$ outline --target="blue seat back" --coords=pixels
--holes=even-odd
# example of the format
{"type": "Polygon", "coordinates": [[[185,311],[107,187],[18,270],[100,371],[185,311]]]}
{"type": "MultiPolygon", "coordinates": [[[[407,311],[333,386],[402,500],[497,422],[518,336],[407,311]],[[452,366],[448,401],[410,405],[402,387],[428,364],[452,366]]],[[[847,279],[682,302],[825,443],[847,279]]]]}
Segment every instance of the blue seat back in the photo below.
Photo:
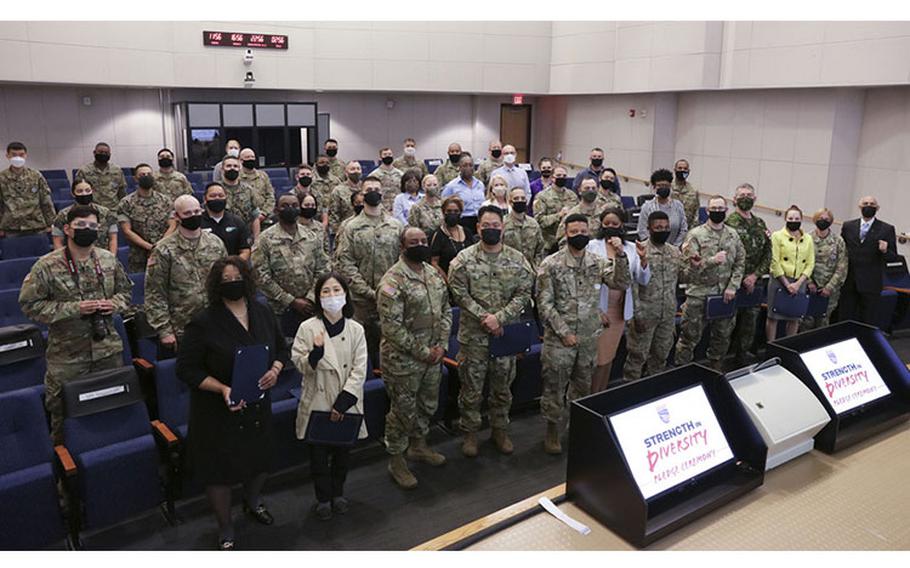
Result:
{"type": "Polygon", "coordinates": [[[0,261],[0,290],[19,289],[25,277],[39,257],[35,256],[0,261]]]}
{"type": "MultiPolygon", "coordinates": [[[[129,246],[118,246],[117,257],[119,260],[125,269],[128,265],[129,246]]],[[[120,240],[118,237],[118,243],[120,240]]]]}
{"type": "Polygon", "coordinates": [[[145,275],[144,271],[139,273],[130,273],[128,276],[133,283],[133,287],[131,293],[131,304],[138,305],[144,305],[145,285],[145,275]]]}
{"type": "Polygon", "coordinates": [[[371,171],[377,167],[375,161],[371,160],[356,160],[361,164],[362,170],[362,178],[367,176],[371,171]]]}
{"type": "Polygon", "coordinates": [[[12,289],[10,290],[0,290],[0,326],[6,326],[30,322],[22,312],[18,301],[19,289],[12,289]]]}
{"type": "Polygon", "coordinates": [[[40,234],[15,237],[7,237],[0,240],[0,260],[4,260],[27,257],[41,256],[51,251],[51,243],[47,234],[40,234]]]}
{"type": "Polygon", "coordinates": [[[155,370],[155,379],[159,417],[171,430],[175,431],[188,423],[190,394],[190,390],[186,383],[178,379],[176,372],[176,359],[167,359],[157,362],[155,370]]]}
{"type": "Polygon", "coordinates": [[[126,405],[97,413],[76,417],[65,417],[64,422],[64,434],[67,447],[73,456],[106,446],[112,445],[146,435],[151,433],[149,417],[145,404],[141,400],[126,405]]]}
{"type": "Polygon", "coordinates": [[[429,173],[434,173],[437,168],[443,163],[443,159],[425,159],[424,161],[429,173]]]}
{"type": "Polygon", "coordinates": [[[702,224],[706,223],[708,219],[708,213],[706,207],[699,207],[698,214],[699,219],[699,223],[702,224]]]}
{"type": "Polygon", "coordinates": [[[62,169],[51,169],[49,170],[40,170],[41,173],[49,183],[53,179],[61,179],[68,182],[67,174],[66,170],[62,169]]]}
{"type": "Polygon", "coordinates": [[[0,394],[0,469],[0,476],[18,470],[24,469],[41,463],[53,461],[53,454],[45,413],[42,402],[44,387],[41,385],[0,394]]]}
{"type": "Polygon", "coordinates": [[[624,195],[620,197],[624,209],[630,209],[636,207],[636,202],[633,196],[624,195]]]}
{"type": "Polygon", "coordinates": [[[43,385],[44,379],[46,372],[46,357],[42,356],[12,363],[0,367],[0,393],[7,392],[43,385]]]}
{"type": "Polygon", "coordinates": [[[201,184],[205,181],[201,172],[187,172],[185,175],[190,183],[194,185],[198,183],[201,184]]]}

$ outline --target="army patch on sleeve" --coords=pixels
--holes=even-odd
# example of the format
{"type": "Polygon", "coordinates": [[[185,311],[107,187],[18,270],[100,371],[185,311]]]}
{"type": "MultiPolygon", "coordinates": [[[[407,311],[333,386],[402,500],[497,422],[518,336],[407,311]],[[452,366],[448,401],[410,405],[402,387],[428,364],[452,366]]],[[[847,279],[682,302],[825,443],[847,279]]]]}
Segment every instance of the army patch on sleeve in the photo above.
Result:
{"type": "Polygon", "coordinates": [[[387,284],[381,288],[381,292],[390,297],[395,298],[398,294],[398,290],[392,286],[387,284]]]}

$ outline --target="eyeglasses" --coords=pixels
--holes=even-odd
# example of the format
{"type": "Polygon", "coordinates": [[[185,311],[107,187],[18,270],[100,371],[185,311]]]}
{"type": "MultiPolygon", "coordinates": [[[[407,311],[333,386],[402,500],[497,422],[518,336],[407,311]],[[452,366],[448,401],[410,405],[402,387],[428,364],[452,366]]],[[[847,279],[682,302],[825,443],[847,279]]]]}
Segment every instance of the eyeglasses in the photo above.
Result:
{"type": "Polygon", "coordinates": [[[93,223],[87,222],[89,223],[74,223],[70,226],[75,229],[87,229],[96,230],[100,227],[98,223],[93,223]]]}

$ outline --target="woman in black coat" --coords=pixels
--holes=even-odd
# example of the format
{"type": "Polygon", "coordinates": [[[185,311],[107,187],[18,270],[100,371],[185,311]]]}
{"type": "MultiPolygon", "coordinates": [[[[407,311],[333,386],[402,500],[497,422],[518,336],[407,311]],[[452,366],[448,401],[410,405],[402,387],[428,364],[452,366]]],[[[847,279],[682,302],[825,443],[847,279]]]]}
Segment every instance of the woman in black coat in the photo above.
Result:
{"type": "Polygon", "coordinates": [[[194,478],[204,484],[219,527],[219,549],[233,549],[234,538],[230,512],[232,484],[244,484],[244,510],[259,522],[270,526],[274,520],[259,497],[269,469],[273,451],[270,390],[276,383],[280,372],[290,359],[287,344],[270,309],[255,301],[255,281],[247,263],[236,255],[215,262],[207,279],[208,306],[187,325],[177,360],[177,376],[191,387],[187,464],[194,478]],[[266,393],[262,400],[231,402],[231,388],[235,351],[241,346],[263,345],[269,347],[270,367],[259,380],[258,387],[266,393]]]}

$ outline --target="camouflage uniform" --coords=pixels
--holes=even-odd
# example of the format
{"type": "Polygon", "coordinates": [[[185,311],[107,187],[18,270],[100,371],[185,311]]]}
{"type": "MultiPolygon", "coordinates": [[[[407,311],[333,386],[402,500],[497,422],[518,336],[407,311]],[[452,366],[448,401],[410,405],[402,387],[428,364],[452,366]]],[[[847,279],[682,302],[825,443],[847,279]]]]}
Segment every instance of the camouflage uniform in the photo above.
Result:
{"type": "Polygon", "coordinates": [[[178,197],[182,195],[193,195],[193,188],[191,184],[183,173],[176,171],[165,173],[160,171],[154,175],[155,183],[153,189],[165,195],[173,202],[178,197]]]}
{"type": "Polygon", "coordinates": [[[828,236],[824,239],[819,237],[814,230],[812,234],[813,242],[815,249],[815,264],[811,281],[815,283],[819,292],[823,288],[827,288],[831,292],[826,313],[823,317],[807,317],[802,320],[799,328],[800,332],[828,325],[831,314],[837,306],[841,289],[846,277],[848,266],[848,260],[845,242],[841,236],[829,230],[828,236]]]}
{"type": "Polygon", "coordinates": [[[240,178],[241,182],[247,183],[253,190],[254,201],[261,211],[272,211],[275,207],[275,190],[268,175],[261,170],[255,169],[251,172],[247,172],[241,168],[240,178]]]}
{"type": "Polygon", "coordinates": [[[331,199],[332,190],[343,181],[330,173],[325,178],[321,177],[318,172],[314,172],[313,179],[310,189],[317,201],[318,207],[318,217],[328,212],[331,199]]]}
{"type": "MultiPolygon", "coordinates": [[[[751,219],[747,219],[735,211],[726,218],[726,224],[736,230],[742,242],[746,254],[743,275],[756,274],[757,282],[770,272],[771,250],[770,234],[764,221],[754,213],[751,219]]],[[[742,356],[750,349],[755,339],[756,325],[760,308],[756,306],[737,310],[736,321],[731,340],[731,349],[735,354],[742,356]]]]}
{"type": "Polygon", "coordinates": [[[628,353],[623,374],[625,379],[634,380],[661,372],[665,369],[668,356],[673,346],[677,305],[676,289],[682,260],[680,250],[671,244],[656,245],[649,239],[646,244],[648,265],[652,277],[647,285],[633,284],[633,292],[635,311],[633,321],[627,327],[627,345],[628,353]]]}
{"type": "Polygon", "coordinates": [[[490,177],[493,171],[504,165],[502,158],[496,160],[488,156],[482,160],[476,171],[475,176],[483,182],[484,186],[488,186],[490,177]]]}
{"type": "Polygon", "coordinates": [[[30,168],[24,168],[17,174],[10,167],[0,172],[0,231],[16,233],[42,232],[52,225],[55,215],[54,207],[50,189],[42,174],[38,171],[30,168]]]}
{"type": "Polygon", "coordinates": [[[237,216],[250,226],[261,214],[262,210],[260,201],[252,187],[247,183],[240,181],[235,185],[231,185],[225,180],[222,184],[226,194],[226,209],[237,216]]]}
{"type": "Polygon", "coordinates": [[[273,312],[279,316],[290,308],[291,303],[298,298],[307,298],[314,302],[314,285],[317,278],[331,269],[329,259],[323,248],[321,235],[314,230],[295,224],[296,234],[291,236],[279,225],[275,225],[262,232],[252,249],[251,262],[257,274],[259,287],[268,300],[273,312]]]}
{"type": "Polygon", "coordinates": [[[439,182],[439,187],[443,188],[451,181],[459,177],[460,173],[457,165],[453,165],[449,159],[447,158],[441,165],[437,167],[434,173],[439,182]]]}
{"type": "Polygon", "coordinates": [[[424,230],[428,237],[440,227],[444,220],[444,216],[441,207],[441,202],[437,197],[437,205],[431,205],[427,203],[426,196],[410,209],[408,216],[408,225],[424,230]]]}
{"type": "Polygon", "coordinates": [[[540,226],[544,241],[545,250],[548,252],[554,249],[557,243],[557,231],[564,218],[560,216],[561,209],[575,207],[579,202],[579,198],[572,190],[558,187],[554,185],[540,192],[534,199],[534,216],[540,226]]]}
{"type": "Polygon", "coordinates": [[[402,155],[394,160],[392,164],[393,167],[405,172],[410,169],[416,169],[420,171],[421,179],[429,173],[427,166],[422,160],[415,158],[402,155]]]}
{"type": "MultiPolygon", "coordinates": [[[[90,205],[98,211],[98,224],[99,226],[95,246],[105,250],[109,250],[110,240],[110,235],[118,233],[118,221],[117,214],[108,208],[94,204],[90,205]]],[[[52,229],[52,236],[62,238],[65,245],[68,239],[63,230],[64,226],[67,222],[67,216],[69,212],[75,204],[71,204],[58,212],[53,222],[52,229]]]]}
{"type": "Polygon", "coordinates": [[[87,181],[92,187],[95,203],[115,210],[119,203],[126,195],[127,183],[121,167],[108,161],[107,168],[99,169],[94,162],[84,166],[77,171],[74,178],[74,183],[81,181],[87,181]]]}
{"type": "Polygon", "coordinates": [[[425,359],[433,346],[446,347],[452,322],[446,283],[435,268],[425,262],[420,273],[415,272],[402,260],[398,260],[382,277],[377,288],[377,305],[382,335],[381,346],[382,376],[391,402],[385,424],[385,443],[388,454],[402,454],[408,446],[408,438],[425,438],[429,430],[429,423],[437,408],[441,375],[441,365],[427,363],[425,359]]]}
{"type": "Polygon", "coordinates": [[[145,312],[149,324],[161,338],[172,333],[179,339],[182,335],[185,327],[199,311],[207,306],[206,280],[214,262],[228,255],[223,243],[217,236],[203,232],[198,239],[187,239],[178,230],[159,242],[150,255],[145,278],[145,312]]]}
{"type": "Polygon", "coordinates": [[[404,172],[394,167],[386,169],[381,166],[371,171],[366,177],[372,176],[381,179],[382,195],[382,205],[385,210],[390,213],[393,211],[393,206],[394,200],[401,192],[401,178],[404,172]]]}
{"type": "Polygon", "coordinates": [[[521,219],[515,213],[510,213],[504,216],[502,238],[503,244],[520,251],[531,266],[532,271],[536,273],[539,264],[545,256],[543,236],[538,222],[534,218],[524,215],[521,219]]]}
{"type": "MultiPolygon", "coordinates": [[[[569,209],[566,215],[563,219],[573,214],[580,214],[586,216],[588,219],[589,232],[592,238],[598,238],[601,227],[601,222],[600,218],[602,213],[606,208],[607,199],[602,199],[598,193],[598,198],[590,204],[583,201],[579,200],[576,205],[569,209]]],[[[560,221],[556,233],[556,238],[559,248],[565,244],[565,224],[560,221]]]]}
{"type": "Polygon", "coordinates": [[[122,312],[129,304],[132,284],[116,257],[107,251],[95,247],[93,253],[103,277],[103,285],[98,280],[95,263],[91,258],[82,261],[74,260],[78,274],[78,286],[70,274],[64,248],[52,252],[40,258],[25,278],[18,298],[23,313],[32,320],[48,325],[47,368],[45,379],[45,405],[51,417],[52,435],[56,443],[63,443],[61,427],[63,416],[62,394],[63,384],[83,374],[122,366],[123,343],[109,316],[105,316],[107,336],[98,342],[93,339],[91,320],[80,315],[79,302],[83,300],[109,299],[115,304],[114,312],[122,312]]]}
{"type": "Polygon", "coordinates": [[[504,429],[508,426],[512,396],[510,388],[515,377],[516,361],[515,356],[489,358],[489,335],[480,324],[481,316],[491,312],[502,326],[515,322],[523,310],[530,303],[534,274],[524,256],[518,251],[505,245],[498,254],[486,254],[478,242],[461,251],[450,264],[448,278],[451,293],[455,302],[461,309],[458,337],[460,348],[456,358],[461,386],[458,399],[461,428],[466,432],[476,432],[481,427],[481,407],[484,382],[489,381],[488,417],[493,428],[504,429]]]}
{"type": "Polygon", "coordinates": [[[345,172],[346,162],[335,157],[329,157],[330,174],[341,180],[345,179],[345,172]]]}
{"type": "MultiPolygon", "coordinates": [[[[706,224],[697,227],[689,232],[682,248],[683,275],[688,280],[687,297],[682,307],[682,320],[676,345],[675,364],[680,365],[691,362],[694,350],[704,330],[706,296],[721,295],[728,290],[734,293],[739,287],[744,273],[745,250],[735,229],[725,225],[719,230],[714,230],[706,224]],[[714,264],[711,259],[719,251],[726,251],[726,262],[720,265],[714,264]],[[689,259],[696,255],[701,256],[702,266],[697,268],[691,266],[689,259]]],[[[714,319],[711,323],[711,337],[707,353],[709,362],[718,368],[728,348],[735,318],[714,319]]]]}
{"type": "Polygon", "coordinates": [[[699,211],[700,205],[699,194],[697,190],[691,183],[687,182],[681,184],[674,176],[671,197],[679,201],[683,204],[689,231],[690,231],[699,224],[699,211]]]}
{"type": "Polygon", "coordinates": [[[358,182],[355,186],[351,186],[349,182],[344,182],[335,187],[332,191],[328,214],[329,216],[329,227],[333,235],[339,235],[339,226],[344,220],[354,215],[354,210],[351,204],[351,196],[356,192],[362,191],[361,184],[358,182]]]}
{"type": "Polygon", "coordinates": [[[355,320],[364,327],[369,353],[374,356],[379,353],[380,332],[376,301],[376,290],[380,280],[389,268],[399,260],[399,238],[403,227],[401,223],[382,210],[379,217],[370,217],[364,212],[352,219],[346,226],[336,242],[335,261],[335,269],[349,279],[351,296],[355,312],[355,320]]]}
{"type": "MultiPolygon", "coordinates": [[[[159,192],[151,191],[147,197],[143,197],[137,190],[123,198],[117,208],[118,222],[123,223],[130,223],[132,231],[151,244],[156,245],[164,236],[168,228],[173,211],[173,202],[159,192]]],[[[150,252],[131,243],[128,258],[128,269],[129,273],[144,272],[150,252]]]]}
{"type": "Polygon", "coordinates": [[[598,189],[597,194],[597,198],[595,202],[601,204],[602,209],[612,208],[624,210],[621,197],[617,194],[611,191],[606,191],[602,189],[598,189]]]}
{"type": "Polygon", "coordinates": [[[596,361],[598,337],[603,329],[599,314],[600,288],[605,285],[612,289],[626,289],[630,284],[630,271],[626,255],[611,261],[587,252],[579,259],[564,248],[543,260],[537,272],[537,285],[536,298],[541,321],[544,325],[544,338],[541,358],[543,381],[543,393],[541,399],[541,413],[546,421],[556,423],[564,417],[567,402],[590,394],[591,380],[596,361]],[[572,347],[565,347],[561,340],[570,335],[576,335],[578,343],[572,347]]]}

